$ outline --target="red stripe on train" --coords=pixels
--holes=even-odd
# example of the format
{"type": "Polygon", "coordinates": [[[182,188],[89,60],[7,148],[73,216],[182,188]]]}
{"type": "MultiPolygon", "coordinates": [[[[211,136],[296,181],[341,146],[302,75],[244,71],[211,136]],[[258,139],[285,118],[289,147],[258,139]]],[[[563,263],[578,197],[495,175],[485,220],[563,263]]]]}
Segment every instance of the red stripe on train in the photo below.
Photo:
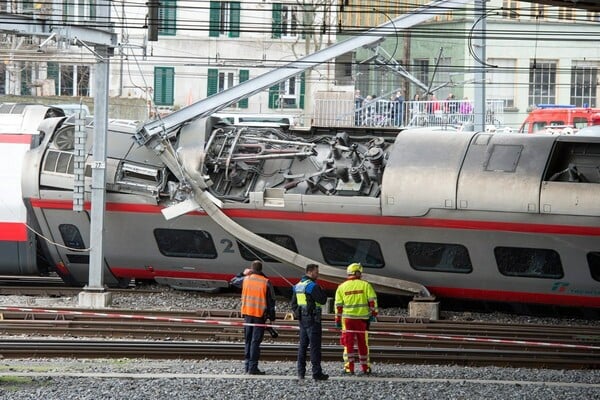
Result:
{"type": "Polygon", "coordinates": [[[600,292],[595,296],[591,295],[560,294],[548,294],[506,291],[459,288],[437,287],[428,287],[431,293],[439,297],[465,299],[487,301],[510,302],[512,303],[551,304],[559,306],[578,306],[588,308],[600,308],[600,292]]]}
{"type": "Polygon", "coordinates": [[[27,134],[0,134],[0,143],[17,144],[31,144],[32,136],[33,135],[27,134]]]}
{"type": "MultiPolygon", "coordinates": [[[[584,295],[575,295],[566,293],[556,294],[547,294],[520,292],[446,287],[428,287],[432,294],[441,298],[449,298],[516,303],[547,304],[570,307],[578,306],[588,308],[600,308],[600,296],[584,295]]],[[[201,279],[223,281],[229,281],[234,274],[226,274],[203,272],[179,271],[164,271],[144,270],[128,268],[111,267],[111,270],[116,277],[121,278],[153,279],[157,277],[164,277],[186,279],[201,279]]],[[[298,282],[299,278],[269,277],[274,286],[288,287],[298,282]]],[[[320,285],[329,290],[337,289],[337,284],[319,280],[320,285]]]]}
{"type": "Polygon", "coordinates": [[[27,241],[27,230],[26,225],[22,223],[0,222],[0,241],[11,241],[22,242],[27,241]]]}
{"type": "MultiPolygon", "coordinates": [[[[555,234],[592,236],[600,236],[600,227],[563,225],[489,221],[459,220],[419,217],[399,217],[341,214],[305,212],[290,212],[276,211],[231,209],[224,211],[227,216],[234,218],[267,219],[274,220],[323,222],[376,225],[455,229],[494,231],[508,231],[513,232],[555,234]]],[[[163,207],[152,205],[148,205],[113,203],[107,203],[106,210],[113,212],[148,213],[159,213],[163,207]]],[[[33,207],[48,209],[71,209],[73,204],[69,201],[55,200],[30,199],[33,207]]],[[[202,212],[193,212],[192,215],[206,215],[202,212]]],[[[86,203],[84,208],[89,209],[91,204],[86,203]]]]}

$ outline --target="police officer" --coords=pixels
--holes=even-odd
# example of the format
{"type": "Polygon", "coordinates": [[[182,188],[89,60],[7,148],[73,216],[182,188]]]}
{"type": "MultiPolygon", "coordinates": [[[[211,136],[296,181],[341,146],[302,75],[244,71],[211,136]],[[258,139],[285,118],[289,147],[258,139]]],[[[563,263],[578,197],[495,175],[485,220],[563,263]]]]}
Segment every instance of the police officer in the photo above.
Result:
{"type": "Polygon", "coordinates": [[[360,263],[352,263],[347,268],[348,279],[337,287],[335,298],[336,313],[335,320],[337,328],[342,328],[342,344],[344,345],[345,373],[354,374],[354,365],[358,358],[363,373],[371,374],[367,333],[371,321],[375,321],[378,312],[376,294],[371,284],[361,279],[363,268],[360,263]],[[353,346],[357,342],[358,357],[353,346]]]}
{"type": "Polygon", "coordinates": [[[266,320],[275,321],[275,297],[273,288],[271,283],[262,271],[262,263],[259,261],[253,261],[249,272],[243,279],[242,288],[242,302],[241,313],[244,317],[245,327],[244,331],[245,337],[245,369],[248,374],[253,375],[264,375],[265,373],[258,368],[258,363],[260,355],[260,345],[263,339],[264,335],[266,320]]]}
{"type": "Polygon", "coordinates": [[[310,359],[312,366],[312,375],[314,380],[327,380],[330,376],[322,372],[321,359],[322,323],[321,324],[322,308],[327,299],[326,295],[322,289],[316,282],[319,272],[317,264],[308,264],[306,267],[306,273],[294,287],[294,294],[292,298],[292,308],[295,318],[299,320],[300,334],[300,341],[298,350],[297,367],[298,379],[305,379],[306,361],[306,355],[307,349],[310,344],[310,359]]]}

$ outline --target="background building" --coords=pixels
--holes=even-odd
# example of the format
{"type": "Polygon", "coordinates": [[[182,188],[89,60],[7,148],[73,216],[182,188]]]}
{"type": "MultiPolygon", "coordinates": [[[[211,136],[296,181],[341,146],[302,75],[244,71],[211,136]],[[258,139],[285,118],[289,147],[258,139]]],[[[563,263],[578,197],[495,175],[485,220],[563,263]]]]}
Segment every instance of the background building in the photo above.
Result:
{"type": "MultiPolygon", "coordinates": [[[[322,35],[323,26],[330,26],[336,22],[335,8],[324,2],[305,3],[302,7],[296,2],[213,1],[209,2],[162,0],[159,13],[160,23],[157,42],[147,42],[144,24],[146,12],[145,1],[135,0],[123,6],[122,34],[123,52],[115,58],[117,68],[112,69],[111,96],[142,97],[152,101],[162,110],[170,110],[185,106],[311,53],[336,41],[334,34],[322,35]]],[[[333,71],[326,66],[289,79],[265,91],[239,102],[228,109],[254,113],[284,112],[302,115],[308,106],[306,101],[316,91],[329,89],[333,81],[333,71]]]]}
{"type": "MultiPolygon", "coordinates": [[[[556,7],[511,0],[492,0],[487,3],[486,21],[487,25],[486,58],[480,62],[473,57],[473,41],[479,31],[472,30],[475,20],[473,9],[454,10],[399,35],[395,38],[389,38],[381,45],[389,55],[429,87],[438,89],[435,93],[438,99],[445,99],[450,92],[460,99],[466,96],[472,100],[475,96],[476,73],[478,68],[485,67],[487,100],[498,99],[504,102],[504,123],[517,128],[534,105],[551,103],[598,107],[598,70],[600,66],[600,48],[598,44],[600,13],[564,7],[556,7]]],[[[357,87],[364,93],[385,96],[399,88],[405,88],[406,99],[424,91],[377,62],[363,62],[373,55],[372,51],[362,50],[356,52],[354,72],[357,87]]],[[[385,1],[350,1],[341,14],[343,33],[385,22],[405,10],[399,1],[395,6],[385,1]],[[368,14],[367,9],[376,10],[368,14]]],[[[423,0],[410,3],[427,3],[423,0]]]]}
{"type": "MultiPolygon", "coordinates": [[[[486,59],[479,62],[473,57],[474,43],[479,31],[472,29],[476,17],[472,6],[454,10],[406,31],[395,32],[378,47],[358,50],[299,75],[229,107],[227,111],[297,114],[308,123],[323,111],[322,102],[314,109],[315,101],[325,100],[351,102],[355,87],[364,95],[370,94],[385,98],[403,88],[405,99],[432,89],[440,100],[452,93],[458,98],[475,99],[475,86],[482,83],[478,74],[485,65],[486,98],[503,102],[504,122],[517,126],[535,104],[552,103],[598,106],[598,68],[600,64],[600,48],[597,44],[600,19],[599,12],[510,0],[489,0],[485,17],[487,28],[486,59]],[[425,86],[421,87],[400,74],[399,69],[409,72],[425,86]]],[[[130,99],[145,103],[139,120],[157,112],[168,112],[192,103],[336,42],[388,21],[424,4],[428,1],[340,0],[336,2],[313,1],[300,4],[296,1],[198,1],[160,0],[158,41],[148,41],[148,3],[144,0],[110,3],[110,22],[118,37],[111,60],[110,99],[130,99]]],[[[10,16],[37,27],[27,35],[17,34],[3,25],[0,31],[0,95],[31,96],[59,96],[89,99],[93,94],[94,65],[97,61],[93,51],[74,40],[84,28],[92,33],[106,21],[100,21],[97,2],[93,0],[12,1],[0,3],[0,16],[10,16]]]]}

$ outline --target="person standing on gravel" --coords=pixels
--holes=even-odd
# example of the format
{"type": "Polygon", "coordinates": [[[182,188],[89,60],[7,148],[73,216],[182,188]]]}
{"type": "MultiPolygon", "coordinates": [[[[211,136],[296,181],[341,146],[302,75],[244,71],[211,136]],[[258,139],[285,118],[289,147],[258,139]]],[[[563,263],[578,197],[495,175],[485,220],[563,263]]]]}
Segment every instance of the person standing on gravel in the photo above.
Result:
{"type": "Polygon", "coordinates": [[[242,302],[241,313],[244,318],[245,356],[245,372],[251,375],[264,375],[265,373],[258,368],[258,363],[260,355],[260,345],[264,336],[266,320],[275,321],[276,316],[275,309],[275,296],[272,284],[262,271],[262,262],[253,260],[250,270],[243,279],[241,300],[242,302]]]}
{"type": "Polygon", "coordinates": [[[336,315],[335,319],[336,327],[342,329],[342,336],[341,341],[344,346],[344,372],[348,374],[354,374],[354,365],[357,360],[360,364],[363,374],[371,374],[367,332],[372,321],[376,321],[378,311],[376,294],[371,284],[361,279],[363,268],[360,263],[352,263],[347,268],[348,279],[337,287],[335,298],[336,315]],[[355,342],[357,343],[358,353],[358,360],[355,351],[355,342]]]}
{"type": "Polygon", "coordinates": [[[310,344],[310,359],[312,367],[312,375],[314,380],[327,380],[330,376],[322,372],[321,361],[322,321],[322,307],[326,303],[327,297],[324,291],[316,282],[319,272],[317,264],[308,264],[306,267],[306,273],[301,279],[293,288],[294,293],[292,298],[291,305],[294,316],[299,322],[299,337],[300,341],[298,350],[297,365],[298,379],[305,379],[307,349],[310,344]]]}

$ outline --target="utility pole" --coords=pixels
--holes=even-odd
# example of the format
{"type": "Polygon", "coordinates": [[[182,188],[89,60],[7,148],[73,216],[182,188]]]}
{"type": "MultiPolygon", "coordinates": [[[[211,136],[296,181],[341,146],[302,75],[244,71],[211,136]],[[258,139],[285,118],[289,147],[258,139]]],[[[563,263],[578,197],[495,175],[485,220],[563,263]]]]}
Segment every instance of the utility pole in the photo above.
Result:
{"type": "MultiPolygon", "coordinates": [[[[104,287],[104,251],[103,242],[105,207],[106,157],[108,118],[108,93],[109,71],[109,47],[98,43],[93,50],[84,44],[82,44],[96,56],[97,61],[95,70],[94,93],[94,128],[92,164],[90,240],[89,274],[88,284],[79,295],[79,305],[86,307],[105,307],[110,305],[112,301],[112,296],[104,287]]],[[[108,0],[98,0],[97,5],[97,14],[99,21],[109,21],[110,17],[109,4],[108,0]]]]}
{"type": "Polygon", "coordinates": [[[486,0],[475,0],[475,17],[478,22],[473,31],[475,36],[473,42],[474,52],[477,58],[475,62],[481,64],[475,66],[476,71],[475,74],[474,105],[474,127],[475,131],[485,131],[486,103],[486,65],[479,62],[480,59],[484,64],[486,61],[486,0]]]}

